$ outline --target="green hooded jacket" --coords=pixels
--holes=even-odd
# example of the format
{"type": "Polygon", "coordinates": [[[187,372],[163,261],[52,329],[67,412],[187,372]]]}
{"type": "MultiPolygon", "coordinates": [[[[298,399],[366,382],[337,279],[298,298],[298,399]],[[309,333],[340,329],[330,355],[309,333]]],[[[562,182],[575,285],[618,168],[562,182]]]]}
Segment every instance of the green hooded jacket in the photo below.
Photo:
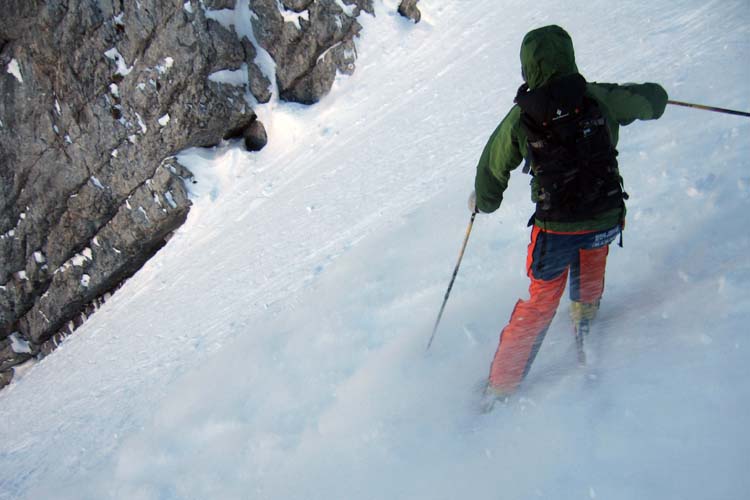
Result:
{"type": "MultiPolygon", "coordinates": [[[[492,134],[483,151],[478,164],[475,182],[477,209],[484,213],[494,212],[500,205],[511,173],[527,155],[526,143],[527,139],[520,123],[520,108],[515,104],[492,134]]],[[[629,124],[636,120],[657,119],[662,115],[667,103],[667,92],[659,85],[654,83],[632,84],[612,84],[588,82],[586,93],[598,102],[606,118],[613,144],[617,145],[620,126],[629,124]]],[[[530,89],[534,89],[560,77],[578,73],[571,39],[567,32],[558,26],[552,25],[533,30],[524,37],[520,52],[523,75],[530,89]]],[[[590,231],[609,229],[620,223],[623,213],[619,208],[599,215],[589,220],[571,223],[535,221],[537,225],[551,231],[567,232],[590,231]]],[[[537,187],[532,177],[532,201],[537,202],[537,187]]]]}

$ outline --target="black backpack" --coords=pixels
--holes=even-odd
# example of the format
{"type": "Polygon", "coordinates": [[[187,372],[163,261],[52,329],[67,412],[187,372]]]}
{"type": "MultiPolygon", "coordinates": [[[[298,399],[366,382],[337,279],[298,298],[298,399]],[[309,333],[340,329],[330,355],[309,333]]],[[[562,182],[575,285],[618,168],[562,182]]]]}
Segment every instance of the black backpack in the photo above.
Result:
{"type": "Polygon", "coordinates": [[[616,157],[618,153],[612,143],[605,119],[596,100],[586,95],[586,80],[579,74],[573,74],[556,80],[532,90],[525,84],[520,87],[515,101],[521,110],[521,124],[527,136],[527,163],[523,170],[535,176],[538,186],[538,198],[535,216],[538,220],[556,222],[577,222],[591,219],[604,212],[618,208],[624,209],[624,201],[628,196],[623,190],[616,157]]]}

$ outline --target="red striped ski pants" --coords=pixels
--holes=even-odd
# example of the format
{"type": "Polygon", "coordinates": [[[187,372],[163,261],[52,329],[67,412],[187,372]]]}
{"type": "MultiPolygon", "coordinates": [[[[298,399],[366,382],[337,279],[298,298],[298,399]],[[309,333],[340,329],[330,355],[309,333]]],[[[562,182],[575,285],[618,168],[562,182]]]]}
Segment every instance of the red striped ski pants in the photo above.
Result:
{"type": "Polygon", "coordinates": [[[537,227],[533,229],[527,255],[527,274],[530,280],[529,300],[519,300],[516,304],[508,324],[502,331],[498,347],[491,366],[489,381],[491,387],[498,393],[509,393],[514,391],[527,374],[556,311],[570,273],[570,296],[572,300],[593,303],[599,301],[603,293],[605,271],[609,245],[620,232],[619,226],[606,231],[579,233],[557,233],[545,232],[537,227]]]}

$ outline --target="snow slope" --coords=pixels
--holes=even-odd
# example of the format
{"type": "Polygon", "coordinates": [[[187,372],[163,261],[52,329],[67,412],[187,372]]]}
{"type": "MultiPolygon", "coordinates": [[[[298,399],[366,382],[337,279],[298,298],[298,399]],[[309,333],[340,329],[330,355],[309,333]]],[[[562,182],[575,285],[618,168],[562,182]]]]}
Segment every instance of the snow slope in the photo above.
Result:
{"type": "Polygon", "coordinates": [[[189,221],[156,257],[54,354],[28,370],[0,395],[0,498],[494,499],[498,498],[733,499],[748,496],[750,439],[744,420],[750,412],[749,292],[750,122],[744,118],[671,107],[660,121],[636,123],[621,130],[620,162],[631,197],[624,249],[612,248],[600,323],[589,345],[590,367],[578,369],[564,304],[518,397],[489,415],[476,415],[474,387],[486,376],[499,332],[527,285],[523,267],[528,236],[528,179],[518,170],[499,212],[478,217],[460,273],[430,354],[423,352],[470,217],[465,203],[473,184],[473,170],[485,141],[511,104],[520,80],[518,47],[526,30],[554,22],[572,34],[581,71],[592,81],[659,81],[677,99],[749,110],[750,8],[746,1],[627,2],[587,1],[553,2],[422,0],[423,21],[415,26],[395,15],[396,0],[376,0],[377,19],[365,18],[356,74],[339,80],[330,96],[311,108],[273,102],[260,111],[271,141],[260,154],[245,153],[234,143],[181,155],[198,175],[189,221]]]}

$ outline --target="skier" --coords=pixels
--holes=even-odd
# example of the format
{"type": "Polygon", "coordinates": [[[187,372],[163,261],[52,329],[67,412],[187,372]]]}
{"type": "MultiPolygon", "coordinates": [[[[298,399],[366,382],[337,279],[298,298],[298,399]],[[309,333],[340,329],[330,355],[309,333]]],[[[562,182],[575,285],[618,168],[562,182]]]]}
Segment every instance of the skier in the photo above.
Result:
{"type": "Polygon", "coordinates": [[[658,119],[667,105],[667,92],[656,83],[622,84],[588,83],[577,71],[571,37],[562,27],[551,25],[531,31],[523,39],[520,53],[524,83],[518,90],[514,105],[493,133],[483,151],[477,167],[474,191],[468,200],[471,213],[492,213],[500,206],[511,172],[525,159],[524,171],[532,174],[532,201],[536,203],[536,210],[529,223],[532,229],[526,264],[530,299],[517,301],[508,325],[501,332],[499,344],[492,363],[485,397],[493,403],[512,393],[526,375],[554,316],[570,273],[571,318],[576,328],[585,329],[597,313],[604,286],[604,277],[609,245],[620,235],[624,225],[626,194],[623,190],[616,159],[619,126],[639,120],[658,119]]]}

